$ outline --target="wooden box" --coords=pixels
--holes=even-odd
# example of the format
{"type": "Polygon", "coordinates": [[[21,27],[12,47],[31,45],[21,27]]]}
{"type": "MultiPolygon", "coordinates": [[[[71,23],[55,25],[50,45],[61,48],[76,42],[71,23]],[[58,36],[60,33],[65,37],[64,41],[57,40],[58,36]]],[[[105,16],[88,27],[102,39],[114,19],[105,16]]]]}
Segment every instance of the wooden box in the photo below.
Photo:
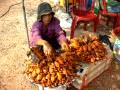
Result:
{"type": "Polygon", "coordinates": [[[107,46],[108,54],[106,59],[105,57],[105,60],[98,61],[94,63],[86,64],[88,63],[81,63],[82,67],[77,73],[79,75],[81,75],[81,78],[78,78],[74,80],[73,85],[74,86],[79,89],[83,88],[85,86],[93,80],[100,75],[110,67],[112,60],[112,52],[107,46]]]}

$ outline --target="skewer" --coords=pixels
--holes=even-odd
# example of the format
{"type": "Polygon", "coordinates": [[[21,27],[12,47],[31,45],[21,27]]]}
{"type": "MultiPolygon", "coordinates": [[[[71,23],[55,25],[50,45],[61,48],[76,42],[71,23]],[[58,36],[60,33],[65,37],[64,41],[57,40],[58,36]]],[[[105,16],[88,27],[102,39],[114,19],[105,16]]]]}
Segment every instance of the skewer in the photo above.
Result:
{"type": "Polygon", "coordinates": [[[44,90],[44,86],[42,86],[42,90],[44,90]]]}

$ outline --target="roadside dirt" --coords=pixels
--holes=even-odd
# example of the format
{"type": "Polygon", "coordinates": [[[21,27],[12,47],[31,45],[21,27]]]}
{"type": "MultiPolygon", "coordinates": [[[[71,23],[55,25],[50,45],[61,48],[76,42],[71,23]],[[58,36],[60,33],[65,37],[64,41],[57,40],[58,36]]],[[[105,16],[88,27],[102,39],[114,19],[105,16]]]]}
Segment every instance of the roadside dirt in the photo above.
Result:
{"type": "MultiPolygon", "coordinates": [[[[24,22],[22,7],[22,4],[18,4],[20,5],[13,6],[10,10],[4,17],[0,18],[0,59],[0,90],[38,90],[38,88],[34,85],[30,83],[27,79],[24,74],[24,71],[26,67],[25,62],[24,64],[26,57],[27,59],[26,52],[29,50],[27,40],[26,32],[24,22]]],[[[96,79],[87,86],[86,90],[120,90],[120,62],[115,61],[112,63],[111,72],[109,71],[104,72],[101,76],[96,79]]],[[[31,27],[32,23],[36,20],[36,11],[37,5],[43,0],[26,0],[25,3],[27,12],[28,27],[31,27]]],[[[0,16],[7,11],[10,5],[15,4],[21,2],[20,0],[1,0],[0,3],[0,16]]],[[[109,30],[106,29],[105,32],[103,28],[99,28],[98,32],[103,32],[107,34],[108,34],[109,30]]],[[[72,90],[74,90],[73,88],[72,90]]],[[[30,28],[29,29],[30,31],[30,28]]]]}

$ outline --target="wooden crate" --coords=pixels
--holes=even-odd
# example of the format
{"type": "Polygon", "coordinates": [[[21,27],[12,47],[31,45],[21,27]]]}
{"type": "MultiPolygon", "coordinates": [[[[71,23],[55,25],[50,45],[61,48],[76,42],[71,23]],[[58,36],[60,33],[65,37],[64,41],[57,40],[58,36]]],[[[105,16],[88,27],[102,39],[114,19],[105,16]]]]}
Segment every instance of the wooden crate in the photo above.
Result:
{"type": "Polygon", "coordinates": [[[100,75],[110,67],[112,60],[112,53],[107,46],[108,51],[108,55],[106,56],[109,57],[105,59],[107,60],[98,61],[94,63],[86,64],[88,63],[80,63],[82,64],[82,68],[79,70],[77,74],[82,76],[80,77],[82,78],[78,78],[74,80],[73,85],[74,86],[79,89],[83,88],[85,86],[93,80],[100,75]]]}

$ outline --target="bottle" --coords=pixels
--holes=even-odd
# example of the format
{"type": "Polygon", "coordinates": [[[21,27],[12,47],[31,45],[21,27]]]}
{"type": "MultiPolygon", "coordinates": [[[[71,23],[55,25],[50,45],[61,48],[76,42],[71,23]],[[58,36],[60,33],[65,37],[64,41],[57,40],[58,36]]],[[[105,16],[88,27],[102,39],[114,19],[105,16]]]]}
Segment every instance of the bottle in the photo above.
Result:
{"type": "Polygon", "coordinates": [[[95,1],[94,13],[97,14],[98,14],[99,10],[99,6],[100,8],[99,4],[100,6],[99,1],[95,1]]]}
{"type": "Polygon", "coordinates": [[[64,0],[60,0],[60,6],[64,7],[64,2],[65,4],[64,0]]]}

